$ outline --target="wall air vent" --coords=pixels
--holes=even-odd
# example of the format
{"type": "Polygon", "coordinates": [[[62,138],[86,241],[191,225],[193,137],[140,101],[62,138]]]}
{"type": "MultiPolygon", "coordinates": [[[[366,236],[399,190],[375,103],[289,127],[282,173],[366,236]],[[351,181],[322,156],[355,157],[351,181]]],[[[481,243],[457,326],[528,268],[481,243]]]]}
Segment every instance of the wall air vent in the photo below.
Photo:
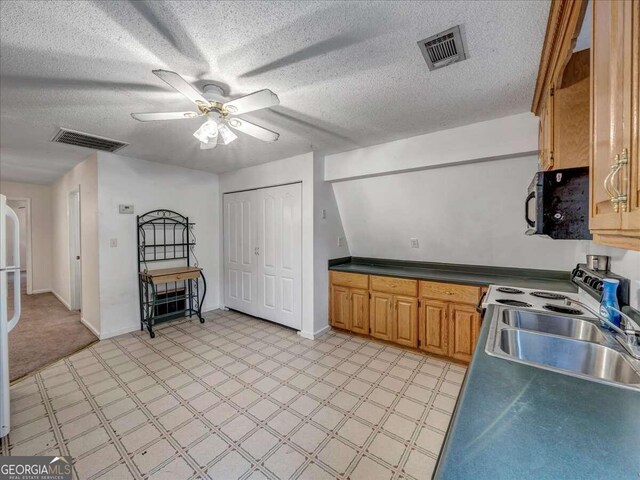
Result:
{"type": "Polygon", "coordinates": [[[105,137],[96,136],[82,132],[61,128],[51,141],[54,142],[61,143],[109,152],[115,152],[130,144],[105,137]]]}
{"type": "Polygon", "coordinates": [[[463,61],[466,57],[459,26],[456,26],[443,32],[420,41],[417,43],[420,49],[430,70],[439,69],[456,62],[463,61]]]}

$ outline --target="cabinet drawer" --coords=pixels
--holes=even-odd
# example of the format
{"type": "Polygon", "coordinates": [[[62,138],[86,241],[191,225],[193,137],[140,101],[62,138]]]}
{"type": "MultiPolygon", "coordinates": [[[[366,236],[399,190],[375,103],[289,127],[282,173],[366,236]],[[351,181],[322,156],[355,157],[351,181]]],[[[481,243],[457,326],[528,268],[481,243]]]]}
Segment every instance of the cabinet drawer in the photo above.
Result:
{"type": "Polygon", "coordinates": [[[352,288],[365,289],[365,290],[369,288],[369,275],[332,271],[330,273],[330,283],[333,285],[339,285],[352,288]]]}
{"type": "Polygon", "coordinates": [[[390,293],[407,296],[416,297],[418,290],[418,281],[416,280],[406,279],[393,277],[375,276],[371,276],[371,289],[377,291],[390,293]]]}
{"type": "Polygon", "coordinates": [[[477,304],[480,298],[481,287],[436,282],[426,281],[420,281],[420,296],[426,298],[446,301],[460,303],[477,304]]]}

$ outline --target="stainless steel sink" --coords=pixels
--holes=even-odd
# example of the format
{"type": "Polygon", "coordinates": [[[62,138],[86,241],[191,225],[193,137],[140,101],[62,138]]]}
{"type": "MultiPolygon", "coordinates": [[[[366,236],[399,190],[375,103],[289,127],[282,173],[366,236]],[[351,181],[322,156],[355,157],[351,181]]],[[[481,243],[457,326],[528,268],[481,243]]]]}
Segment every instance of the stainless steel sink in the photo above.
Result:
{"type": "Polygon", "coordinates": [[[534,312],[505,307],[495,307],[493,316],[485,320],[491,322],[485,350],[488,354],[515,362],[593,381],[632,389],[640,391],[640,362],[626,353],[615,339],[613,333],[601,328],[595,323],[586,319],[534,312]]]}
{"type": "Polygon", "coordinates": [[[536,363],[617,383],[640,385],[640,374],[636,372],[622,354],[611,348],[594,343],[564,338],[559,336],[542,335],[527,331],[512,329],[502,329],[500,339],[500,348],[508,355],[524,361],[536,363]]]}
{"type": "Polygon", "coordinates": [[[515,328],[535,331],[558,335],[575,339],[598,343],[606,343],[606,339],[597,325],[589,321],[571,317],[566,317],[529,311],[511,310],[504,311],[503,319],[504,323],[515,328]]]}

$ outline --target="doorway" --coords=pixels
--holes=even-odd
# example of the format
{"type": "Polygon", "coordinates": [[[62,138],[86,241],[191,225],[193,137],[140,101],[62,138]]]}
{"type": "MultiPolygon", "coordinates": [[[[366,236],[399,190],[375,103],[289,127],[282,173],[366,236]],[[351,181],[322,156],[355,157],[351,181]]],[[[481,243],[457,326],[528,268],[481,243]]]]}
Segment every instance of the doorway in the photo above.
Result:
{"type": "Polygon", "coordinates": [[[299,330],[302,328],[302,193],[301,182],[285,185],[224,194],[224,259],[223,263],[224,277],[225,306],[299,330]]]}
{"type": "Polygon", "coordinates": [[[70,271],[70,310],[82,310],[82,284],[81,261],[81,215],[80,191],[77,189],[69,192],[68,205],[69,227],[69,249],[70,271]]]}
{"type": "MultiPolygon", "coordinates": [[[[19,259],[11,259],[12,265],[20,265],[20,273],[22,278],[21,285],[26,285],[26,293],[31,294],[33,290],[32,287],[32,271],[31,248],[31,200],[28,198],[8,198],[6,204],[12,208],[18,217],[19,225],[19,236],[20,240],[19,251],[19,259]],[[26,276],[26,283],[24,281],[26,276]]],[[[13,248],[9,244],[7,252],[13,252],[13,248]]],[[[9,231],[6,239],[13,238],[9,231]]]]}

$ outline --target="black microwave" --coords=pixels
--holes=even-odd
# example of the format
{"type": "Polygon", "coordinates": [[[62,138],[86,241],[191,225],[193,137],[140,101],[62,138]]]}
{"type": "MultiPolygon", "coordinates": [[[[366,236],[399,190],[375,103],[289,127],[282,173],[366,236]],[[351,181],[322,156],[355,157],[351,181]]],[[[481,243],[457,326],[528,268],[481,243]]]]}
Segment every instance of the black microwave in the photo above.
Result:
{"type": "Polygon", "coordinates": [[[527,226],[526,235],[546,235],[554,239],[592,239],[589,229],[589,167],[583,167],[558,170],[537,172],[530,184],[525,202],[525,219],[527,226]]]}

